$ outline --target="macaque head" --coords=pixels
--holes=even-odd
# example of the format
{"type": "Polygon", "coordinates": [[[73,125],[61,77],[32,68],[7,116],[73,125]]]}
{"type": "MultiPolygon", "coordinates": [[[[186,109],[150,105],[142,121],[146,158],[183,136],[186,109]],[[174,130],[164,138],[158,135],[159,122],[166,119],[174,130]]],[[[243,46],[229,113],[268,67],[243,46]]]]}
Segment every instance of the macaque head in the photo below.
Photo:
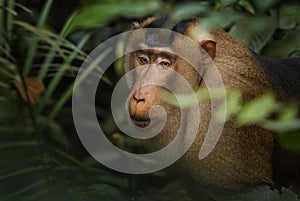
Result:
{"type": "MultiPolygon", "coordinates": [[[[134,124],[139,127],[144,127],[149,126],[151,122],[149,113],[152,107],[158,105],[162,106],[167,110],[172,108],[174,114],[174,106],[170,106],[167,101],[161,97],[164,92],[186,93],[186,87],[178,80],[178,74],[183,77],[195,92],[198,89],[202,81],[200,72],[204,73],[204,66],[210,64],[215,55],[215,42],[206,38],[195,44],[192,33],[188,42],[185,36],[187,31],[192,29],[195,25],[196,21],[193,19],[189,21],[185,21],[178,24],[173,28],[173,31],[161,31],[161,29],[152,29],[155,28],[161,28],[167,19],[164,16],[159,18],[150,18],[141,24],[135,23],[133,27],[139,31],[132,33],[128,40],[127,48],[138,49],[137,51],[133,51],[124,57],[124,67],[126,72],[136,68],[134,75],[127,79],[132,88],[131,98],[129,98],[128,107],[131,119],[134,124]],[[203,48],[207,52],[203,53],[203,48]],[[167,85],[170,87],[165,87],[167,85]]],[[[151,118],[160,118],[159,114],[153,114],[151,118]]]]}

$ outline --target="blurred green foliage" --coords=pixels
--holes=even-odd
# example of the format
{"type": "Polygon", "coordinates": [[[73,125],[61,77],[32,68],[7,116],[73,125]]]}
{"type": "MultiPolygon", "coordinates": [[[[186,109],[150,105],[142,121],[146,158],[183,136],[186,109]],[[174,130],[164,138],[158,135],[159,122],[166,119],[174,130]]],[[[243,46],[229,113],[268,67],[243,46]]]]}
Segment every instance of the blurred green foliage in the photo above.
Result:
{"type": "MultiPolygon", "coordinates": [[[[70,101],[74,79],[81,64],[89,52],[104,40],[119,33],[129,30],[132,21],[140,21],[146,17],[168,13],[174,20],[178,20],[196,16],[205,17],[207,24],[220,26],[253,50],[267,56],[276,57],[299,57],[300,53],[300,4],[292,1],[228,0],[199,1],[143,0],[80,0],[70,1],[48,0],[0,0],[0,158],[0,201],[35,200],[103,200],[136,200],[154,185],[157,189],[170,179],[162,172],[151,175],[138,176],[121,174],[107,170],[87,154],[78,139],[72,121],[70,101]],[[16,81],[24,86],[26,78],[35,77],[41,80],[45,86],[44,92],[36,97],[36,103],[32,104],[21,97],[20,92],[11,81],[16,81]]],[[[268,94],[248,103],[241,103],[239,93],[233,93],[228,98],[228,107],[229,115],[235,118],[238,126],[257,124],[277,132],[280,143],[293,150],[299,150],[299,120],[296,116],[297,107],[276,102],[273,96],[268,94]],[[267,119],[274,111],[278,117],[276,121],[267,119]]],[[[120,78],[120,62],[117,67],[107,72],[103,80],[101,91],[96,98],[96,109],[99,120],[111,141],[130,150],[136,150],[139,143],[119,134],[111,116],[109,100],[113,84],[120,78]]],[[[24,88],[27,99],[36,91],[24,88]]],[[[170,196],[178,196],[176,189],[170,196]]]]}

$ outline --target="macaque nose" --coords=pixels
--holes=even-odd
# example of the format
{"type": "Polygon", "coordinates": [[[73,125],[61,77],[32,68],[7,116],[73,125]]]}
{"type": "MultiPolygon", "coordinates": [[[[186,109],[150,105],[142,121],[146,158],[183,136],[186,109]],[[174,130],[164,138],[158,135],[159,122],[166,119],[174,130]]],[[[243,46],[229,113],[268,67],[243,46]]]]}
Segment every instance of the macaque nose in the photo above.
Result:
{"type": "Polygon", "coordinates": [[[151,91],[153,91],[153,86],[147,86],[140,88],[136,90],[132,96],[132,97],[137,104],[142,104],[146,103],[150,101],[151,102],[150,100],[153,95],[151,95],[151,91]]]}
{"type": "Polygon", "coordinates": [[[133,94],[133,98],[137,103],[144,102],[145,102],[145,96],[144,96],[138,91],[137,91],[133,94]]]}
{"type": "Polygon", "coordinates": [[[152,105],[151,96],[149,92],[150,89],[152,88],[148,87],[143,87],[141,88],[136,90],[133,94],[129,103],[129,108],[130,116],[134,124],[135,124],[139,127],[145,127],[149,125],[151,121],[149,118],[149,111],[152,105]]]}
{"type": "Polygon", "coordinates": [[[158,88],[157,86],[149,85],[150,86],[146,86],[136,89],[135,91],[132,95],[129,101],[129,109],[130,117],[133,123],[139,127],[145,127],[149,125],[150,125],[151,121],[149,117],[149,112],[153,106],[157,104],[158,100],[157,93],[158,95],[158,88]]]}
{"type": "Polygon", "coordinates": [[[148,119],[148,115],[150,108],[158,103],[158,88],[157,86],[149,85],[150,86],[146,86],[136,89],[135,91],[132,95],[129,102],[129,108],[132,114],[140,116],[147,117],[148,119]]]}

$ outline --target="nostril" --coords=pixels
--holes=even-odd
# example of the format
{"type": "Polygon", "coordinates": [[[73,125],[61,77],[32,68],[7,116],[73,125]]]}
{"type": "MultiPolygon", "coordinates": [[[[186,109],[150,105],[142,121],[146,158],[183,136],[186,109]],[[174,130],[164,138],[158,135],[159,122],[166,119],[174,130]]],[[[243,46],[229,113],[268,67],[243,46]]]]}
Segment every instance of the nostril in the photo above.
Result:
{"type": "Polygon", "coordinates": [[[137,102],[135,103],[145,102],[145,94],[143,90],[140,89],[136,91],[135,92],[133,95],[133,99],[137,102]]]}
{"type": "Polygon", "coordinates": [[[133,96],[134,100],[138,103],[141,102],[145,102],[145,99],[143,98],[139,98],[134,95],[133,96]]]}

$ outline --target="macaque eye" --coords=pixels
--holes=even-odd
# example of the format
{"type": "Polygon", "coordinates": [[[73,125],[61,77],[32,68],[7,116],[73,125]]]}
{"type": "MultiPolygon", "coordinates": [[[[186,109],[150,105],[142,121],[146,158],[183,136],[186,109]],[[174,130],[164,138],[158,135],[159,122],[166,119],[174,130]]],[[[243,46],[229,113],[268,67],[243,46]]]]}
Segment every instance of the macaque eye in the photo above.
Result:
{"type": "Polygon", "coordinates": [[[139,64],[144,65],[149,63],[149,61],[148,57],[144,55],[140,55],[139,57],[138,55],[138,60],[139,64]]]}
{"type": "Polygon", "coordinates": [[[161,63],[159,63],[161,67],[165,68],[169,68],[171,65],[171,63],[169,61],[165,60],[161,61],[159,62],[161,63]]]}

